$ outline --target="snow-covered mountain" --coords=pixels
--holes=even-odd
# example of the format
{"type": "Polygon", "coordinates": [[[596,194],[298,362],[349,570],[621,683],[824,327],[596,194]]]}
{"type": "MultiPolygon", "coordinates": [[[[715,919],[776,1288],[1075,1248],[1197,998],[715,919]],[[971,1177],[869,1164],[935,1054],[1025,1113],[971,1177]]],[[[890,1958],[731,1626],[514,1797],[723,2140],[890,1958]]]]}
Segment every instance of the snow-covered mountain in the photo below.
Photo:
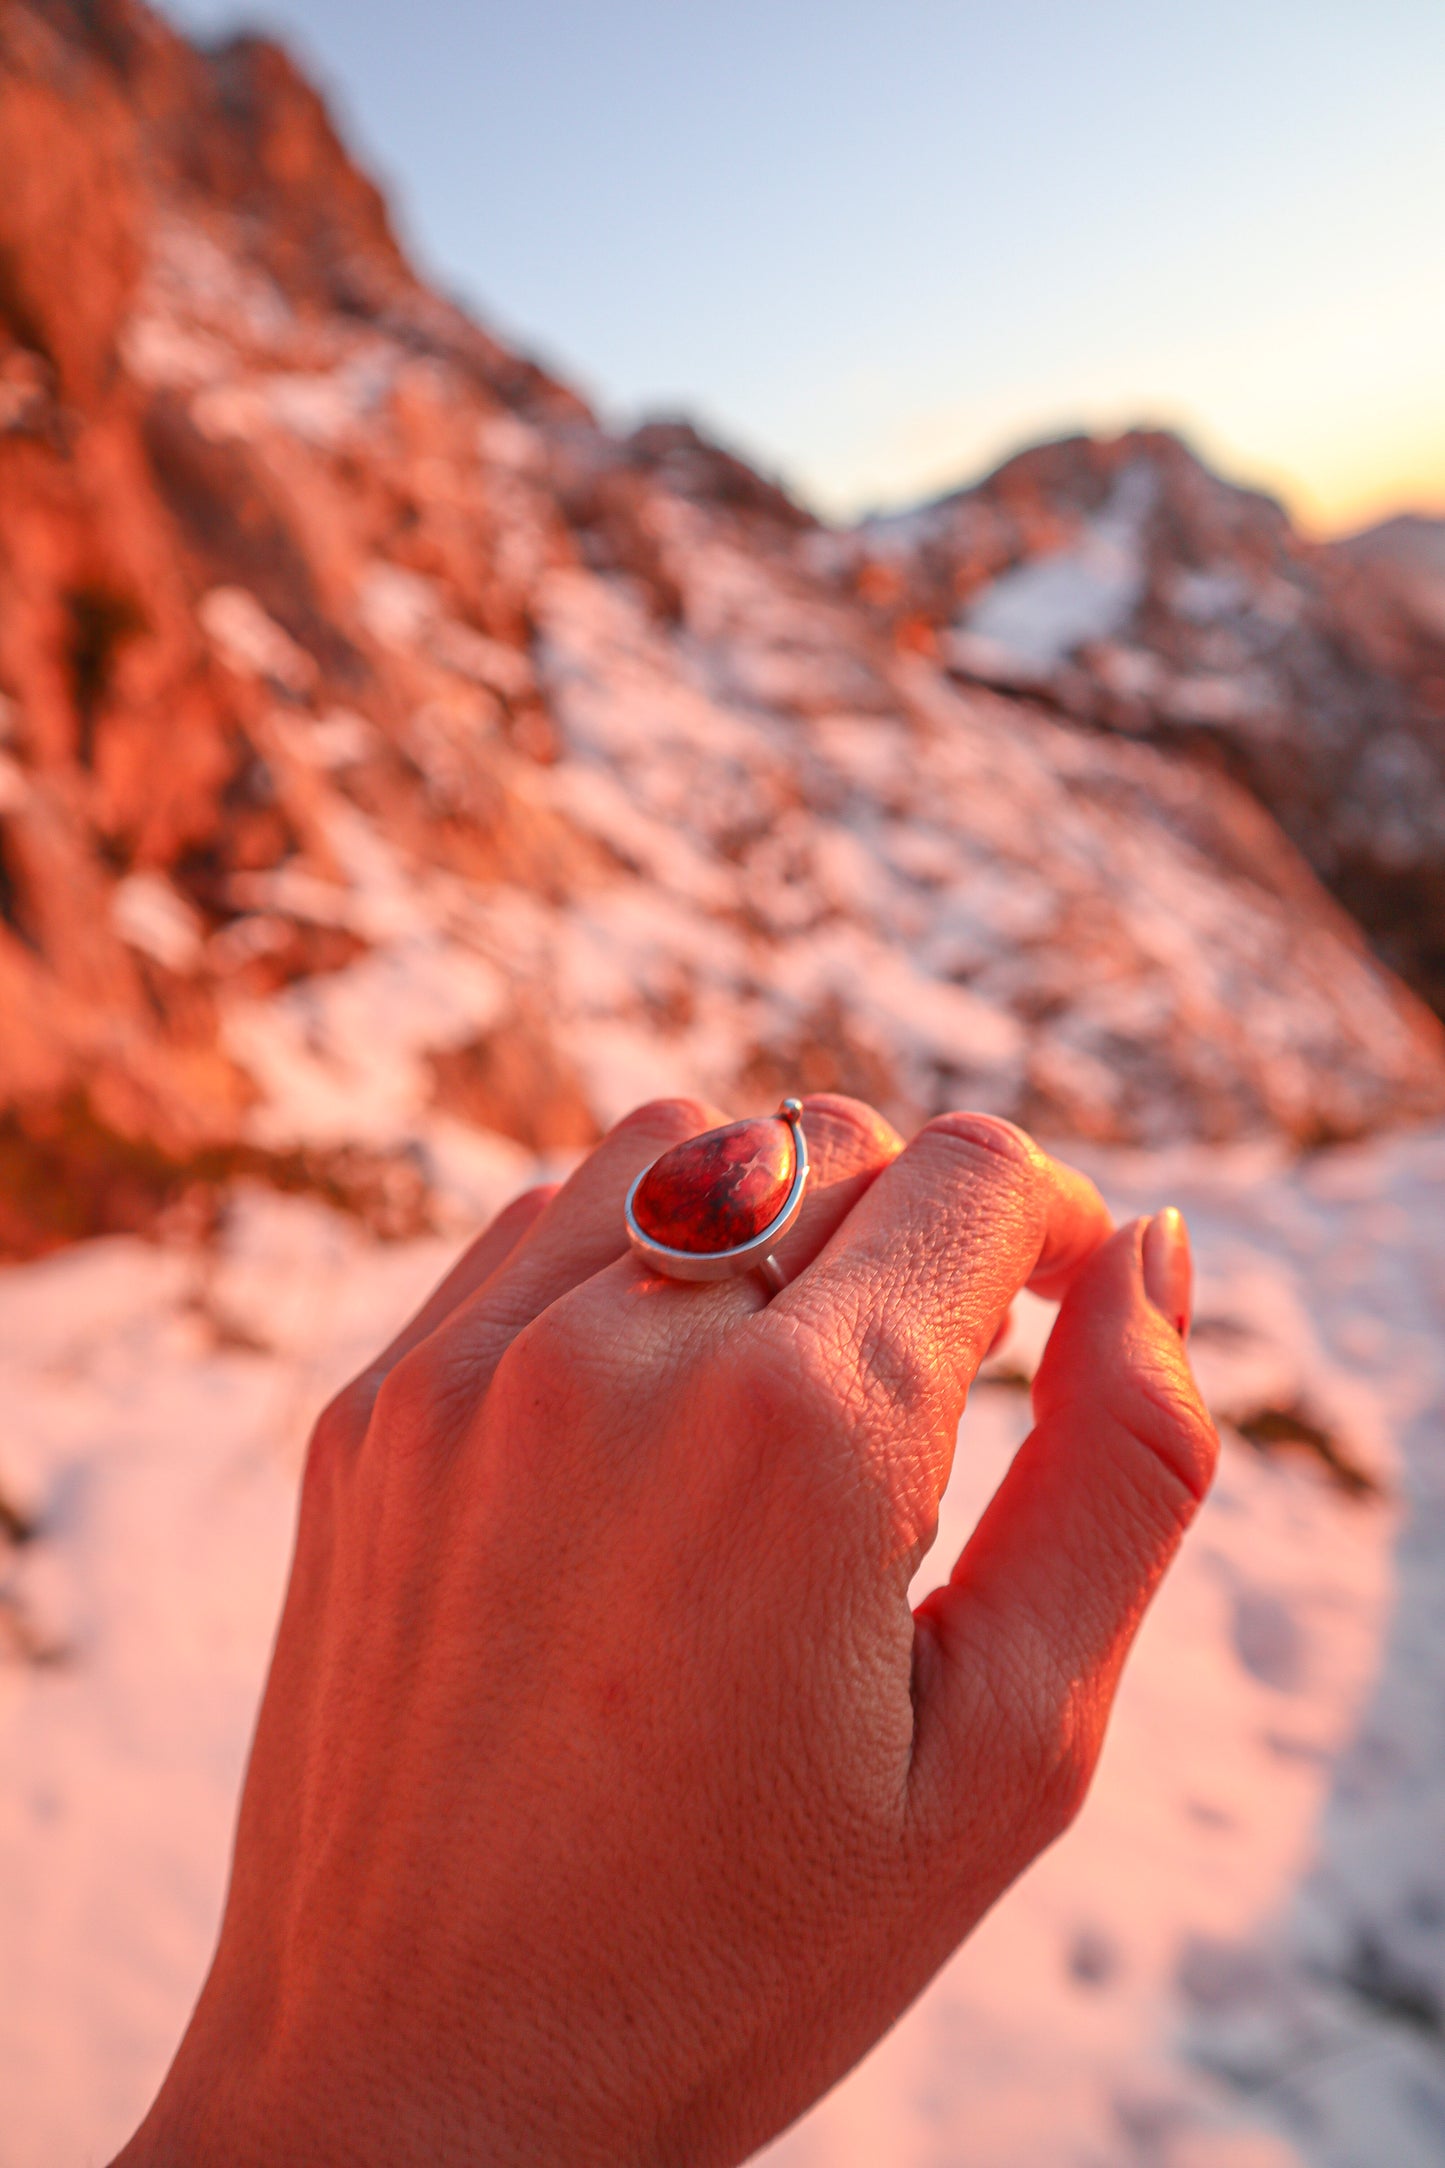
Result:
{"type": "Polygon", "coordinates": [[[1173,436],[1137,431],[1109,442],[1080,437],[1024,451],[980,484],[898,517],[872,521],[840,546],[857,591],[896,636],[935,656],[956,682],[1026,689],[1081,724],[1173,750],[1240,779],[1273,814],[1324,882],[1362,924],[1379,950],[1437,1009],[1445,1007],[1445,523],[1405,516],[1348,542],[1308,544],[1271,499],[1220,480],[1173,436]]]}
{"type": "MultiPolygon", "coordinates": [[[[790,1082],[861,1089],[904,1121],[962,1097],[1091,1138],[1353,1135],[1445,1106],[1441,1032],[1379,964],[1259,803],[1218,768],[1077,727],[1056,703],[962,682],[955,653],[876,595],[934,563],[933,524],[969,508],[918,515],[916,548],[828,533],[772,486],[680,425],[610,435],[567,388],[496,342],[418,280],[315,95],[274,47],[248,40],[200,54],[132,0],[2,0],[0,20],[0,242],[7,267],[0,318],[0,1159],[9,1170],[0,1234],[14,1252],[87,1230],[138,1225],[248,1167],[349,1200],[385,1227],[424,1223],[499,1149],[577,1146],[640,1094],[681,1083],[748,1107],[790,1082]]],[[[1093,451],[1120,471],[1082,549],[999,574],[967,639],[1005,648],[1021,579],[1125,596],[1131,535],[1156,499],[1149,460],[1093,451]]],[[[1285,548],[1279,516],[1190,468],[1219,514],[1285,548]]],[[[1225,575],[1202,567],[1188,593],[1206,631],[1225,575]]],[[[1296,591],[1266,567],[1270,610],[1296,591]]],[[[1321,661],[1321,745],[1335,726],[1321,661]]]]}

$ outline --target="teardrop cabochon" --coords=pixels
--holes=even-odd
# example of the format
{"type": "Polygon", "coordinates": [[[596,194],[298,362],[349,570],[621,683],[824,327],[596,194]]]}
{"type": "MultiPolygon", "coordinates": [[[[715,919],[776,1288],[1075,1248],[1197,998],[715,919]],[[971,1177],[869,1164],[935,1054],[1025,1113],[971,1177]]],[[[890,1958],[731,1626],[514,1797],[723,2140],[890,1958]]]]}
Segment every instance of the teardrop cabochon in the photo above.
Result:
{"type": "Polygon", "coordinates": [[[730,1123],[668,1149],[635,1183],[628,1199],[630,1231],[641,1249],[661,1269],[687,1258],[700,1268],[687,1277],[715,1277],[737,1258],[742,1264],[764,1236],[779,1239],[800,1209],[807,1172],[806,1144],[792,1102],[785,1102],[791,1113],[730,1123]]]}

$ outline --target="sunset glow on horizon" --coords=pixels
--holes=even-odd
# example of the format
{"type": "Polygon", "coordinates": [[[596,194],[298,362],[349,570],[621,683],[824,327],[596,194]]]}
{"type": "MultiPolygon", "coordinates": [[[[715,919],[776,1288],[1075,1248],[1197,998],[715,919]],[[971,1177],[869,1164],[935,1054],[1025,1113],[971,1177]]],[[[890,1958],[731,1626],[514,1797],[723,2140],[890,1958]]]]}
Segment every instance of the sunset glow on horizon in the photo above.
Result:
{"type": "Polygon", "coordinates": [[[1070,391],[1064,386],[1002,397],[992,411],[972,402],[903,417],[842,490],[829,487],[826,475],[808,476],[809,494],[837,516],[931,497],[976,479],[1029,445],[1077,433],[1112,435],[1135,429],[1166,429],[1184,438],[1201,458],[1231,481],[1267,492],[1283,503],[1300,529],[1321,538],[1351,532],[1406,510],[1445,518],[1445,358],[1427,352],[1417,369],[1397,368],[1394,398],[1380,400],[1371,384],[1362,384],[1352,428],[1339,426],[1339,391],[1303,385],[1292,400],[1288,378],[1296,357],[1282,341],[1261,358],[1245,353],[1231,372],[1212,356],[1215,383],[1192,386],[1187,367],[1173,373],[1179,394],[1167,403],[1149,389],[1148,375],[1070,391]]]}
{"type": "Polygon", "coordinates": [[[589,396],[620,427],[656,412],[687,415],[834,518],[897,505],[971,481],[1023,445],[1083,428],[1174,427],[1227,475],[1278,494],[1309,531],[1340,532],[1407,508],[1445,515],[1445,128],[1445,12],[1430,0],[1280,0],[1266,12],[1234,0],[1160,10],[1129,0],[1077,11],[1062,0],[1022,0],[1010,9],[932,0],[902,15],[871,0],[738,0],[724,18],[645,0],[538,0],[529,8],[421,0],[402,14],[377,0],[167,0],[181,26],[208,37],[257,22],[286,40],[333,96],[347,134],[380,179],[424,268],[589,396]]]}

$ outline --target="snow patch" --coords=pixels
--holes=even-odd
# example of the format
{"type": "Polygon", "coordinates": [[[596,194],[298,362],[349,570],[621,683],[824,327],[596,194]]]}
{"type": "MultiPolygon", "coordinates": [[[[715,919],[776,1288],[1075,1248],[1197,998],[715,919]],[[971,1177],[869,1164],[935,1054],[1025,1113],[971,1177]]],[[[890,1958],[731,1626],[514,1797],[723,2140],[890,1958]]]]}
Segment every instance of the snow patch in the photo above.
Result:
{"type": "Polygon", "coordinates": [[[113,892],[111,907],[112,924],[122,939],[172,972],[182,973],[196,969],[204,954],[203,931],[198,915],[167,879],[159,873],[143,871],[123,877],[113,892]]]}
{"type": "Polygon", "coordinates": [[[285,690],[301,696],[311,689],[318,675],[315,659],[292,639],[247,589],[231,586],[212,589],[202,598],[197,614],[201,625],[228,665],[240,674],[266,677],[285,690]]]}
{"type": "Polygon", "coordinates": [[[1147,461],[1135,461],[1121,473],[1106,507],[1087,523],[1074,547],[1021,565],[995,579],[975,598],[957,628],[970,639],[986,642],[1028,669],[1049,674],[1082,644],[1112,638],[1125,628],[1143,593],[1146,574],[1140,547],[1143,527],[1157,494],[1157,478],[1147,461]]]}

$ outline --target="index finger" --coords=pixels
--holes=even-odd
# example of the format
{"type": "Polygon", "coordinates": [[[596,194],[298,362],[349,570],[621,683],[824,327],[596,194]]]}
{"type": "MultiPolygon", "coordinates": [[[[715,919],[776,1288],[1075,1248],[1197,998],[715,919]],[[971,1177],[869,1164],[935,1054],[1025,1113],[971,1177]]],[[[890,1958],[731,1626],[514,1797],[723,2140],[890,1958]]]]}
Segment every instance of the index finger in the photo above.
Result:
{"type": "Polygon", "coordinates": [[[1014,1296],[1025,1286],[1058,1297],[1113,1229],[1109,1211],[1090,1179],[1046,1153],[1022,1130],[994,1116],[953,1112],[930,1121],[874,1182],[812,1264],[772,1304],[760,1323],[765,1331],[805,1338],[835,1383],[846,1423],[868,1446],[885,1446],[897,1480],[913,1496],[916,1539],[931,1531],[968,1389],[1014,1296]]]}

